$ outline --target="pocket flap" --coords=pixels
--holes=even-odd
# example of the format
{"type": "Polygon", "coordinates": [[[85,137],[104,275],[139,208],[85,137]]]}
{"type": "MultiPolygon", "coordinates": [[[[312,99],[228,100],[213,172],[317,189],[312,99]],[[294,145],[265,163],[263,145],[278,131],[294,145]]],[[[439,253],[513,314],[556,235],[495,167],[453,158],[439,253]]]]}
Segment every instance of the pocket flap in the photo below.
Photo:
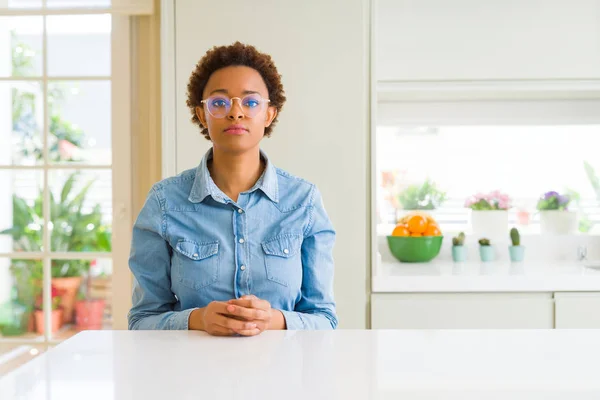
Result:
{"type": "Polygon", "coordinates": [[[199,260],[207,258],[217,254],[218,252],[218,242],[204,243],[199,243],[192,241],[184,239],[180,239],[176,246],[176,250],[180,253],[193,260],[199,260]]]}
{"type": "Polygon", "coordinates": [[[262,247],[265,253],[269,255],[277,256],[286,258],[291,257],[298,253],[300,249],[302,242],[302,235],[287,234],[285,235],[277,236],[262,243],[262,247]]]}

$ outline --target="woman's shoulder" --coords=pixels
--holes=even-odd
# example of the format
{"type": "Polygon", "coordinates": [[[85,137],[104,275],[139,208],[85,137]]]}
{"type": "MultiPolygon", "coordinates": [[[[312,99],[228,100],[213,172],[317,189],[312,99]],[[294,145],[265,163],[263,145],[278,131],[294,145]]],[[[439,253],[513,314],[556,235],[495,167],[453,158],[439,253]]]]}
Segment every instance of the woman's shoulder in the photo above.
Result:
{"type": "Polygon", "coordinates": [[[308,180],[292,174],[280,168],[276,168],[280,196],[283,201],[291,203],[295,205],[295,207],[312,205],[316,196],[316,195],[320,194],[316,184],[308,180]]]}

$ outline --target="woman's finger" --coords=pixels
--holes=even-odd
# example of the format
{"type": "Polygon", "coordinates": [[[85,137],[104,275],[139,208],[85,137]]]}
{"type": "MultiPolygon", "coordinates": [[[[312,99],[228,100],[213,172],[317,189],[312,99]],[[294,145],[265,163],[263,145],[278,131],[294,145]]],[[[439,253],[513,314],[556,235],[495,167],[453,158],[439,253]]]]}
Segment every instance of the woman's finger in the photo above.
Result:
{"type": "Polygon", "coordinates": [[[248,308],[233,304],[230,304],[226,306],[227,313],[233,316],[242,318],[246,320],[263,320],[267,319],[268,314],[265,310],[254,308],[248,308]]]}
{"type": "Polygon", "coordinates": [[[252,329],[256,328],[256,323],[252,322],[237,320],[238,319],[229,318],[225,316],[220,314],[216,314],[212,319],[215,324],[220,326],[226,328],[236,331],[252,329]]]}

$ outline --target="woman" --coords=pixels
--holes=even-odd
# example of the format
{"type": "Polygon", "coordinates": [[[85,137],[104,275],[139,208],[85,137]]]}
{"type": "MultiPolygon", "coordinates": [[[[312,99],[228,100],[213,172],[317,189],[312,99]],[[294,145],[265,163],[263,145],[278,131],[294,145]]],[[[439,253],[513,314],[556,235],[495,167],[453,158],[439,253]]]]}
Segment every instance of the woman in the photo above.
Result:
{"type": "Polygon", "coordinates": [[[187,103],[194,122],[213,146],[202,159],[198,167],[162,181],[153,186],[135,223],[129,265],[135,279],[132,308],[129,313],[129,329],[178,329],[202,330],[214,335],[257,335],[267,329],[336,329],[337,323],[333,293],[333,266],[332,254],[335,232],[323,206],[320,194],[314,185],[275,167],[259,146],[264,136],[270,136],[286,98],[278,72],[270,56],[259,52],[253,47],[237,42],[230,46],[216,47],[206,53],[196,66],[189,81],[187,103]]]}

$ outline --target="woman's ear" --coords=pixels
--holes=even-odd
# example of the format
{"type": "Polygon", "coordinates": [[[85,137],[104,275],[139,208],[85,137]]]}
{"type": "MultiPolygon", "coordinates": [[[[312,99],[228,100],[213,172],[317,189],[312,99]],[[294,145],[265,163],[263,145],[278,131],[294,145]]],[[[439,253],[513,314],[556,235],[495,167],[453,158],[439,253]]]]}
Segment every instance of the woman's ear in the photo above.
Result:
{"type": "Polygon", "coordinates": [[[196,108],[195,106],[195,111],[196,115],[200,121],[203,128],[207,128],[206,118],[204,108],[199,106],[197,106],[196,108]]]}
{"type": "Polygon", "coordinates": [[[270,106],[267,110],[265,122],[265,127],[269,127],[277,115],[277,109],[274,107],[270,106]]]}

